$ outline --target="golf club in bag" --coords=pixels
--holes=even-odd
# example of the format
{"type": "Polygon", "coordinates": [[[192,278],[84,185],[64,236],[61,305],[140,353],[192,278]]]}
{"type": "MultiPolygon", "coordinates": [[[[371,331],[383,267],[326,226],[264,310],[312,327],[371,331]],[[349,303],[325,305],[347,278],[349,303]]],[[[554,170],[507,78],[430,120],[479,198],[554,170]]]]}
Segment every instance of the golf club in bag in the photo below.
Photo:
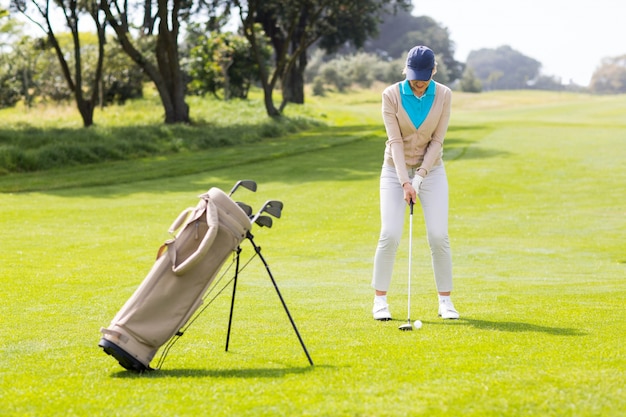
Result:
{"type": "Polygon", "coordinates": [[[399,329],[403,331],[413,331],[413,326],[411,322],[411,286],[412,252],[412,247],[413,225],[413,210],[414,202],[410,201],[409,205],[410,209],[409,242],[408,265],[408,289],[407,318],[407,322],[399,326],[399,329]]]}
{"type": "Polygon", "coordinates": [[[229,193],[229,197],[231,197],[236,190],[240,187],[243,187],[255,193],[257,189],[257,185],[255,181],[251,180],[239,180],[233,187],[230,191],[229,193]]]}
{"type": "MultiPolygon", "coordinates": [[[[258,214],[253,217],[251,208],[247,204],[234,202],[230,197],[239,186],[256,191],[256,182],[249,180],[243,180],[236,183],[228,196],[218,188],[212,188],[206,193],[199,196],[200,200],[196,207],[184,210],[174,221],[169,230],[174,236],[159,249],[156,262],[135,292],[115,316],[108,327],[101,329],[102,336],[99,345],[106,353],[114,357],[123,368],[139,373],[152,370],[150,363],[159,349],[169,341],[165,354],[173,342],[183,334],[182,329],[203,303],[205,294],[214,281],[220,269],[231,254],[236,254],[238,275],[239,265],[240,243],[247,238],[251,240],[250,230],[253,223],[263,226],[271,226],[271,218],[258,214]]],[[[275,215],[277,211],[278,202],[262,211],[275,215]]],[[[294,328],[302,341],[292,320],[294,328]]]]}

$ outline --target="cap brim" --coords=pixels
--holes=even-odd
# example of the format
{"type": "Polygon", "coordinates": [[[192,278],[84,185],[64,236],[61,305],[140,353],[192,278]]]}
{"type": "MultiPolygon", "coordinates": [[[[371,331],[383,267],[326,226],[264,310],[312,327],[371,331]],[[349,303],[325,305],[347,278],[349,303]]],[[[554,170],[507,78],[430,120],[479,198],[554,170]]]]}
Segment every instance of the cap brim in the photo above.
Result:
{"type": "Polygon", "coordinates": [[[406,80],[414,80],[427,81],[431,79],[432,75],[432,69],[423,69],[419,70],[408,66],[406,68],[406,80]]]}

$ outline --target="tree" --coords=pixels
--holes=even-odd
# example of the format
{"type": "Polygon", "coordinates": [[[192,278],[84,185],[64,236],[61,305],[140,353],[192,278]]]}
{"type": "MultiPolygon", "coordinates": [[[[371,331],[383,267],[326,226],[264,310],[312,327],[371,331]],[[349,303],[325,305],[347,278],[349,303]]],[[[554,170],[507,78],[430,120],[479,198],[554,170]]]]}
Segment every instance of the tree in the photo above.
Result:
{"type": "Polygon", "coordinates": [[[14,38],[19,37],[21,32],[21,26],[19,22],[9,18],[9,11],[0,8],[0,108],[10,107],[16,104],[20,98],[20,86],[21,64],[19,58],[20,49],[12,46],[15,44],[14,38]]]}
{"type": "Polygon", "coordinates": [[[591,92],[599,94],[617,94],[626,93],[626,55],[622,55],[615,57],[610,57],[603,59],[599,68],[593,73],[589,88],[591,92]]]}
{"type": "Polygon", "coordinates": [[[480,80],[485,88],[489,90],[516,89],[523,89],[528,88],[530,82],[539,76],[541,65],[537,60],[526,56],[506,45],[493,49],[484,48],[476,51],[471,51],[467,59],[466,65],[474,70],[475,74],[480,80]]]}
{"type": "MultiPolygon", "coordinates": [[[[324,33],[317,45],[329,55],[342,49],[352,49],[356,52],[368,52],[364,50],[369,39],[378,36],[381,29],[381,25],[388,16],[396,16],[400,11],[407,12],[398,14],[407,14],[412,7],[412,2],[408,0],[387,0],[381,1],[370,0],[352,2],[348,5],[340,4],[336,20],[330,22],[335,28],[324,33]]],[[[369,59],[368,55],[356,54],[357,57],[369,59]]]]}
{"type": "Polygon", "coordinates": [[[19,101],[21,96],[20,91],[20,86],[15,69],[12,65],[10,58],[10,56],[2,54],[0,57],[0,108],[11,107],[15,105],[19,101]]]}
{"type": "MultiPolygon", "coordinates": [[[[33,94],[39,101],[70,102],[74,96],[70,86],[64,78],[62,66],[58,65],[59,60],[56,51],[46,37],[35,39],[30,45],[32,49],[32,53],[36,58],[32,73],[31,83],[33,94]]],[[[90,48],[90,40],[85,34],[81,34],[81,58],[82,62],[88,64],[97,62],[96,55],[93,55],[93,48],[90,48]]],[[[73,38],[69,32],[62,32],[56,35],[56,40],[61,50],[72,50],[73,38]]],[[[93,76],[93,68],[82,68],[81,71],[84,79],[91,79],[93,76]]],[[[67,64],[70,68],[74,67],[74,61],[70,53],[67,58],[67,64]]],[[[92,34],[89,38],[93,38],[92,34]]]]}
{"type": "Polygon", "coordinates": [[[113,103],[121,104],[130,99],[139,98],[143,96],[143,84],[145,80],[143,72],[139,66],[134,62],[130,58],[123,50],[118,42],[111,36],[106,45],[105,52],[105,65],[103,70],[102,85],[101,91],[102,95],[101,105],[107,105],[113,103]]]}
{"type": "Polygon", "coordinates": [[[403,77],[401,73],[402,66],[396,61],[384,61],[374,54],[370,53],[361,52],[351,55],[338,55],[333,59],[317,64],[320,55],[317,51],[313,57],[313,65],[308,67],[306,73],[307,79],[313,82],[314,86],[314,95],[324,95],[326,87],[334,88],[341,92],[353,85],[357,85],[364,88],[369,88],[375,81],[379,81],[388,84],[401,80],[403,77]]]}
{"type": "Polygon", "coordinates": [[[437,56],[439,77],[435,76],[438,81],[443,82],[444,77],[449,84],[462,77],[464,65],[454,59],[455,50],[447,28],[442,27],[430,17],[426,16],[417,17],[407,13],[399,13],[394,15],[388,14],[379,28],[380,35],[367,41],[364,50],[388,59],[405,59],[409,49],[416,45],[425,45],[431,48],[437,56]]]}
{"type": "Polygon", "coordinates": [[[93,125],[93,114],[98,99],[103,65],[105,37],[105,25],[100,12],[97,0],[86,0],[80,3],[76,0],[59,0],[53,3],[57,5],[63,15],[65,25],[70,31],[72,42],[71,55],[73,59],[73,71],[69,64],[64,51],[59,42],[53,26],[55,9],[48,0],[13,0],[12,5],[31,21],[44,31],[47,36],[47,41],[55,52],[61,67],[64,78],[74,97],[85,127],[93,125]],[[95,25],[98,42],[97,47],[98,51],[94,74],[89,84],[83,77],[84,64],[82,59],[81,40],[79,29],[79,17],[85,14],[90,15],[95,25]]]}
{"type": "Polygon", "coordinates": [[[460,90],[464,92],[478,93],[482,91],[482,85],[479,79],[475,75],[474,71],[471,67],[467,67],[459,84],[460,90]]]}
{"type": "MultiPolygon", "coordinates": [[[[242,36],[231,33],[224,33],[212,32],[208,37],[203,35],[194,37],[194,46],[190,51],[189,63],[187,67],[191,81],[188,85],[188,91],[192,94],[202,94],[210,93],[217,97],[220,90],[224,92],[224,99],[227,100],[232,97],[246,99],[252,82],[258,81],[258,67],[252,55],[248,41],[242,36]]],[[[266,65],[270,59],[272,49],[266,46],[264,54],[266,65]]]]}
{"type": "Polygon", "coordinates": [[[101,6],[106,16],[107,21],[114,31],[123,49],[154,83],[158,92],[165,111],[165,123],[186,123],[190,122],[188,105],[185,101],[185,85],[180,63],[178,39],[180,28],[180,20],[188,15],[191,2],[183,0],[157,0],[157,9],[153,19],[148,16],[152,4],[150,0],[143,3],[144,9],[144,18],[142,23],[143,37],[150,37],[153,23],[158,26],[158,32],[154,45],[155,63],[150,56],[142,51],[140,40],[134,40],[130,32],[131,26],[128,21],[128,17],[134,15],[133,11],[136,4],[130,3],[126,0],[102,0],[101,6]]]}
{"type": "Polygon", "coordinates": [[[4,51],[10,46],[12,42],[12,38],[18,37],[21,32],[21,24],[15,20],[10,18],[9,11],[4,9],[0,8],[0,52],[4,51]]]}
{"type": "MultiPolygon", "coordinates": [[[[566,87],[561,83],[561,79],[557,77],[553,76],[545,75],[541,75],[538,77],[529,84],[528,88],[533,89],[540,90],[563,91],[566,87]]],[[[568,87],[572,87],[571,85],[568,87]]]]}
{"type": "Polygon", "coordinates": [[[361,46],[369,36],[375,33],[380,16],[387,7],[410,4],[407,0],[316,0],[234,0],[234,4],[239,10],[243,33],[249,41],[259,68],[260,78],[264,93],[264,100],[267,113],[273,117],[279,116],[288,102],[304,102],[304,72],[307,62],[306,52],[310,46],[319,40],[321,48],[331,51],[349,41],[361,46]],[[274,66],[272,70],[262,62],[261,41],[255,28],[257,24],[262,28],[274,50],[274,66]],[[279,81],[283,89],[283,99],[278,109],[273,102],[273,93],[279,81]]]}

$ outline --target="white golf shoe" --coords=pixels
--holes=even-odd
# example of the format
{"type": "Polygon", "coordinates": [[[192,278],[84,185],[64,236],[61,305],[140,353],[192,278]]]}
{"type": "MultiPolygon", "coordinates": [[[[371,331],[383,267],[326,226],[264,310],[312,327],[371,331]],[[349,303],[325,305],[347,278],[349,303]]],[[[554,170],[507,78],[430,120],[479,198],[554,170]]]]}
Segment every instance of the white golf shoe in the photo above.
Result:
{"type": "Polygon", "coordinates": [[[444,319],[459,319],[460,315],[454,307],[453,302],[449,301],[443,301],[439,303],[438,315],[444,319]]]}
{"type": "Polygon", "coordinates": [[[372,312],[373,312],[373,319],[381,321],[386,321],[391,320],[391,314],[389,310],[389,305],[386,303],[381,301],[375,300],[372,312]]]}

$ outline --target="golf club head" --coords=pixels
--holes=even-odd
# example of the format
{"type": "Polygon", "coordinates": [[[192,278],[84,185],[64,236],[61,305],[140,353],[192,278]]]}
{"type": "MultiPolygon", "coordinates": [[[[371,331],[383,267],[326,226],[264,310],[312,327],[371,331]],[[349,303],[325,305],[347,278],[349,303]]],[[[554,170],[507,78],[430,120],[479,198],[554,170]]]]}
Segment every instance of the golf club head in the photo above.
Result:
{"type": "Polygon", "coordinates": [[[399,330],[406,331],[412,331],[413,329],[413,327],[410,321],[410,319],[408,323],[405,323],[399,326],[399,330]]]}
{"type": "Polygon", "coordinates": [[[252,207],[242,202],[236,202],[236,203],[246,214],[249,218],[252,214],[252,207]]]}
{"type": "Polygon", "coordinates": [[[263,211],[277,218],[280,218],[282,213],[283,205],[284,204],[280,201],[274,200],[270,200],[265,203],[265,204],[263,208],[263,211]]]}
{"type": "Polygon", "coordinates": [[[264,227],[271,228],[273,224],[273,221],[271,217],[267,216],[258,216],[255,221],[255,224],[260,225],[258,226],[264,227]]]}
{"type": "Polygon", "coordinates": [[[240,187],[246,188],[247,189],[255,193],[257,189],[257,185],[255,181],[251,180],[238,180],[233,187],[229,192],[229,196],[233,196],[231,195],[240,187]]]}
{"type": "Polygon", "coordinates": [[[261,209],[257,212],[251,220],[254,222],[265,212],[277,218],[280,218],[282,211],[283,203],[279,201],[275,200],[269,200],[264,203],[261,209]]]}

